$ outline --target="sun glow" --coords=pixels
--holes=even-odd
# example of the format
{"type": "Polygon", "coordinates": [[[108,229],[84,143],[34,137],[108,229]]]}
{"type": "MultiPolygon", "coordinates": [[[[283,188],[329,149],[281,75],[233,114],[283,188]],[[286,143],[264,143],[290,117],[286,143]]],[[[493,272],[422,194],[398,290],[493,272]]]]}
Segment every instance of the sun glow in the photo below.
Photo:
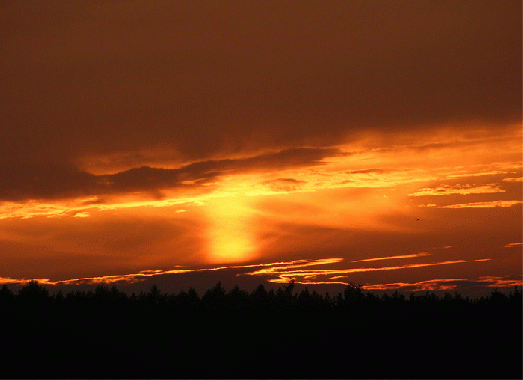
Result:
{"type": "Polygon", "coordinates": [[[246,261],[255,257],[255,242],[252,224],[250,220],[254,210],[249,207],[247,198],[242,195],[232,194],[210,200],[206,202],[206,210],[209,222],[209,231],[208,235],[209,243],[209,250],[208,261],[215,263],[222,263],[246,261]]]}

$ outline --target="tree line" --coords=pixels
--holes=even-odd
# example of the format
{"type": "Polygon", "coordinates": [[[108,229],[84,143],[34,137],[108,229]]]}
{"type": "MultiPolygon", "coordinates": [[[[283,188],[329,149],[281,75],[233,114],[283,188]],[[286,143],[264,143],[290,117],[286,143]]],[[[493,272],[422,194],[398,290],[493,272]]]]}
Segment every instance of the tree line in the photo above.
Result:
{"type": "Polygon", "coordinates": [[[398,292],[380,295],[363,292],[360,286],[350,285],[337,295],[321,294],[304,288],[298,292],[292,282],[276,290],[266,290],[262,284],[250,293],[237,287],[226,290],[220,282],[200,295],[192,288],[173,294],[163,293],[154,285],[148,291],[130,295],[113,286],[99,285],[91,290],[50,293],[47,288],[33,281],[15,292],[5,285],[0,290],[0,372],[4,378],[64,377],[73,378],[123,377],[128,378],[251,378],[255,377],[276,378],[294,377],[309,378],[521,378],[522,357],[522,295],[518,288],[507,294],[495,290],[488,295],[477,298],[448,293],[441,296],[428,292],[405,295],[398,292]],[[26,365],[18,365],[21,357],[26,365]]]}
{"type": "Polygon", "coordinates": [[[350,284],[341,292],[332,297],[328,292],[324,295],[315,291],[310,292],[306,286],[298,293],[292,280],[282,288],[267,290],[262,283],[250,293],[236,286],[228,291],[219,282],[200,296],[193,287],[178,293],[162,293],[155,284],[146,292],[128,294],[115,286],[99,285],[88,291],[77,290],[65,293],[61,290],[53,294],[44,286],[35,281],[31,281],[17,292],[4,285],[0,289],[0,307],[23,306],[50,306],[57,307],[64,306],[73,307],[81,305],[98,306],[109,308],[132,306],[149,310],[153,308],[182,309],[194,309],[198,308],[218,310],[253,310],[264,309],[277,311],[305,309],[332,309],[358,306],[362,307],[380,304],[397,306],[401,304],[420,307],[431,305],[460,307],[493,308],[512,305],[516,309],[521,307],[522,293],[517,286],[507,294],[494,289],[490,294],[477,298],[464,297],[458,292],[451,293],[447,292],[439,296],[434,292],[413,292],[408,296],[395,290],[392,294],[383,293],[381,296],[370,292],[364,293],[361,286],[350,284]]]}

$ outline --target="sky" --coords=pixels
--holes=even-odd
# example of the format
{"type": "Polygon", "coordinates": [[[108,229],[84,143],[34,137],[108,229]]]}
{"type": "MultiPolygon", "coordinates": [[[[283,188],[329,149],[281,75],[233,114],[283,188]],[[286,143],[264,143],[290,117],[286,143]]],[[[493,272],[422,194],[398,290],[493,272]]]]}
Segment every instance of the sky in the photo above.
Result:
{"type": "Polygon", "coordinates": [[[478,294],[522,284],[522,2],[512,0],[441,2],[429,0],[377,1],[170,1],[111,0],[82,2],[41,0],[37,2],[0,1],[0,284],[24,284],[33,279],[49,286],[99,284],[145,287],[157,282],[167,289],[212,286],[215,281],[247,287],[262,284],[279,286],[292,280],[313,290],[357,284],[369,291],[454,291],[478,294]]]}

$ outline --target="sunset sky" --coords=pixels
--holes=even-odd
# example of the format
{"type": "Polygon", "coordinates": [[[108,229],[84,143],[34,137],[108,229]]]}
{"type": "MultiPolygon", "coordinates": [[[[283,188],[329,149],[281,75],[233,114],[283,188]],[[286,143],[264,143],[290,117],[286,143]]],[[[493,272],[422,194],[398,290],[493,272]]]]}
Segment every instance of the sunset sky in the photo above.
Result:
{"type": "Polygon", "coordinates": [[[316,290],[324,284],[361,284],[366,290],[439,290],[478,293],[522,285],[522,2],[509,0],[411,1],[170,1],[158,0],[42,1],[0,1],[0,284],[22,284],[34,278],[48,286],[103,283],[120,285],[162,283],[167,287],[200,286],[205,278],[232,284],[282,284],[292,280],[316,290]]]}

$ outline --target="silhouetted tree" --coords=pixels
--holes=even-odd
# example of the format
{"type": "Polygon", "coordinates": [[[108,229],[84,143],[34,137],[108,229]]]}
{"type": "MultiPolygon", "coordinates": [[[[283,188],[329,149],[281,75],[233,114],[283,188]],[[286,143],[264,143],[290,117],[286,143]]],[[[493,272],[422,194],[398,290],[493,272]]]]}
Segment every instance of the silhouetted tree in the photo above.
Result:
{"type": "Polygon", "coordinates": [[[266,290],[262,283],[251,293],[250,297],[252,305],[256,309],[266,309],[268,306],[268,295],[266,290]]]}
{"type": "Polygon", "coordinates": [[[363,300],[364,296],[362,291],[361,289],[361,285],[357,285],[357,286],[351,283],[347,285],[344,291],[344,300],[345,304],[350,305],[355,305],[359,303],[363,300]]]}
{"type": "Polygon", "coordinates": [[[402,293],[401,295],[396,289],[392,295],[392,301],[397,302],[401,302],[405,301],[405,297],[402,293]]]}
{"type": "Polygon", "coordinates": [[[27,304],[37,305],[41,306],[43,304],[48,302],[51,298],[48,290],[44,287],[39,285],[37,281],[30,281],[27,285],[21,288],[18,293],[17,299],[27,304]]]}
{"type": "Polygon", "coordinates": [[[504,304],[508,301],[508,299],[506,295],[498,291],[498,289],[496,289],[490,294],[489,301],[489,302],[497,306],[500,306],[504,304]]]}
{"type": "Polygon", "coordinates": [[[291,279],[288,284],[284,288],[284,296],[286,300],[291,301],[292,301],[293,294],[292,292],[295,287],[295,280],[293,279],[291,279]]]}
{"type": "Polygon", "coordinates": [[[14,296],[13,292],[9,289],[7,285],[3,285],[1,289],[0,290],[0,305],[4,306],[9,305],[10,305],[13,300],[14,300],[14,296]]]}
{"type": "Polygon", "coordinates": [[[222,286],[220,280],[214,287],[206,291],[201,300],[204,307],[214,309],[220,309],[224,303],[225,297],[225,290],[222,286]]]}
{"type": "Polygon", "coordinates": [[[60,290],[54,295],[54,299],[57,304],[61,304],[61,303],[65,302],[65,296],[62,290],[60,290]]]}
{"type": "Polygon", "coordinates": [[[307,287],[305,287],[299,294],[296,300],[297,307],[301,309],[309,309],[312,307],[311,296],[309,291],[307,287]]]}
{"type": "Polygon", "coordinates": [[[154,305],[155,306],[159,305],[161,297],[161,294],[156,284],[153,284],[149,291],[147,295],[147,300],[150,305],[154,305]]]}
{"type": "Polygon", "coordinates": [[[249,298],[249,294],[243,290],[242,290],[236,285],[226,296],[226,307],[231,310],[247,310],[250,306],[249,298]]]}

